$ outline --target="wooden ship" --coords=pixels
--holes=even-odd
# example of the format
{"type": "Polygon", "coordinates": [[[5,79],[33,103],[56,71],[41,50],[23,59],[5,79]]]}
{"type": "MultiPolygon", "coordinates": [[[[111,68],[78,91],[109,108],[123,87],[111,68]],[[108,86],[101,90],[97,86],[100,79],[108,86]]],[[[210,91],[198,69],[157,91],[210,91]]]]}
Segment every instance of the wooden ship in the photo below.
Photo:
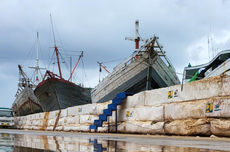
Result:
{"type": "Polygon", "coordinates": [[[38,31],[37,33],[37,37],[36,41],[37,45],[37,57],[36,61],[37,63],[36,67],[28,67],[34,69],[35,69],[36,78],[34,83],[26,74],[23,70],[21,65],[18,65],[19,71],[19,79],[18,88],[17,92],[15,96],[16,97],[12,107],[14,111],[16,116],[23,116],[35,113],[43,112],[43,110],[37,98],[34,93],[34,89],[38,83],[39,81],[38,75],[38,71],[41,69],[45,69],[39,67],[38,50],[38,40],[39,42],[38,35],[38,31]]]}
{"type": "Polygon", "coordinates": [[[18,64],[19,72],[19,79],[18,88],[17,92],[15,96],[16,96],[15,100],[12,106],[14,113],[15,111],[15,116],[24,116],[35,113],[43,112],[43,110],[38,100],[33,91],[35,90],[33,90],[36,86],[29,78],[22,69],[23,68],[19,65],[18,64]]]}
{"type": "Polygon", "coordinates": [[[181,84],[176,74],[175,68],[173,66],[170,61],[167,57],[163,48],[158,41],[158,37],[154,35],[154,36],[146,40],[141,39],[139,36],[139,32],[138,30],[139,26],[139,22],[137,20],[135,24],[136,26],[136,38],[126,38],[126,40],[130,40],[135,41],[135,46],[136,50],[131,56],[121,63],[114,68],[112,73],[111,73],[98,84],[95,88],[91,90],[91,97],[93,103],[101,102],[105,102],[115,98],[116,94],[123,92],[136,93],[146,90],[154,89],[176,85],[181,84]],[[145,42],[139,49],[139,42],[141,40],[145,42]]]}
{"type": "MultiPolygon", "coordinates": [[[[91,103],[90,90],[82,87],[82,86],[76,84],[71,82],[70,80],[75,69],[79,61],[83,55],[83,52],[80,56],[68,80],[64,79],[62,76],[61,65],[60,67],[59,57],[60,53],[56,44],[54,32],[54,29],[53,31],[54,45],[54,49],[56,56],[58,66],[59,74],[59,75],[56,74],[48,70],[47,70],[42,82],[39,83],[35,89],[34,92],[38,99],[42,107],[45,112],[63,109],[73,106],[87,104],[91,103]]],[[[53,28],[53,23],[52,25],[52,30],[53,28]]],[[[52,24],[52,20],[51,18],[51,22],[52,24]]]]}

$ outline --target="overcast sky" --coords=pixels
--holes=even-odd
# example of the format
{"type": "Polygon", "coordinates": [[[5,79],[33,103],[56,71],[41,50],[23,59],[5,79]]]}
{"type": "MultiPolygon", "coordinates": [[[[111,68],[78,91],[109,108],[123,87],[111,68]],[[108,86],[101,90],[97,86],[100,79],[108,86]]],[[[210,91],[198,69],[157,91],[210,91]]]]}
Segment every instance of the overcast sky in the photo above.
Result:
{"type": "MultiPolygon", "coordinates": [[[[125,37],[135,37],[135,20],[139,19],[139,32],[142,38],[149,38],[155,34],[159,36],[160,43],[163,44],[166,54],[173,64],[178,73],[183,73],[184,67],[191,63],[191,65],[196,65],[205,63],[209,61],[208,42],[208,36],[211,43],[211,36],[213,44],[209,43],[209,51],[214,50],[220,51],[229,48],[230,44],[230,1],[224,0],[148,0],[141,1],[133,0],[117,0],[115,1],[103,0],[92,1],[88,0],[41,0],[37,1],[29,0],[0,0],[0,107],[10,107],[14,101],[17,89],[19,73],[18,64],[23,65],[23,70],[31,77],[33,70],[27,67],[36,65],[36,47],[35,43],[37,30],[39,33],[39,54],[40,66],[48,68],[52,71],[56,71],[52,63],[55,61],[51,60],[53,52],[53,48],[49,49],[54,45],[51,28],[50,15],[52,13],[56,40],[60,50],[67,50],[62,53],[77,55],[72,58],[73,67],[81,53],[76,51],[84,51],[83,62],[80,62],[75,75],[76,83],[83,83],[87,86],[93,87],[99,83],[99,67],[96,61],[103,62],[110,72],[114,66],[132,54],[134,50],[134,42],[129,41],[125,41],[125,37]],[[109,62],[109,61],[119,60],[115,62],[109,62]]],[[[64,77],[68,80],[68,74],[66,71],[64,77]]],[[[107,75],[103,72],[100,76],[100,78],[107,75]]],[[[66,66],[61,64],[63,71],[66,66]]],[[[70,58],[63,55],[63,58],[70,58]]],[[[70,66],[67,59],[67,66],[70,66]]]]}

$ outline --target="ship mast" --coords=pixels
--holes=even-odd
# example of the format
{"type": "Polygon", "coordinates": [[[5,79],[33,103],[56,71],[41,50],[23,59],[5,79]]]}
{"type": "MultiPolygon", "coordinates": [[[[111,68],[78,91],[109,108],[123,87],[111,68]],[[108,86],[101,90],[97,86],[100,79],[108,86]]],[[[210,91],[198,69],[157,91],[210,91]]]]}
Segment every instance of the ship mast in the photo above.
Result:
{"type": "Polygon", "coordinates": [[[39,38],[39,34],[37,31],[37,56],[36,60],[37,62],[37,66],[35,67],[28,67],[34,69],[35,69],[36,73],[36,84],[35,82],[36,86],[37,86],[39,82],[38,73],[39,69],[47,69],[45,68],[40,68],[39,65],[38,52],[38,48],[39,38]]]}
{"type": "MultiPolygon", "coordinates": [[[[152,54],[150,50],[146,50],[148,51],[149,58],[148,65],[149,63],[148,68],[147,76],[146,85],[146,90],[150,90],[151,89],[152,73],[152,59],[151,54],[152,54]]],[[[135,41],[135,50],[138,51],[139,49],[139,41],[145,41],[145,40],[140,38],[139,31],[139,22],[137,19],[135,22],[135,38],[126,37],[125,40],[128,40],[135,41]]],[[[155,43],[156,39],[156,37],[154,37],[154,41],[153,45],[155,43]]]]}
{"type": "Polygon", "coordinates": [[[125,40],[135,41],[135,50],[137,51],[139,48],[139,41],[145,41],[145,40],[140,38],[139,31],[139,22],[137,19],[135,22],[135,38],[127,37],[126,36],[125,40]]]}
{"type": "Polygon", "coordinates": [[[58,66],[60,78],[62,79],[62,75],[60,65],[58,53],[58,49],[56,45],[55,37],[53,25],[51,13],[50,16],[51,21],[53,36],[54,42],[54,46],[56,54],[58,66]]]}
{"type": "Polygon", "coordinates": [[[140,21],[136,20],[135,25],[136,29],[135,27],[135,49],[138,50],[139,48],[139,43],[140,39],[139,32],[139,22],[140,21]]]}
{"type": "Polygon", "coordinates": [[[38,70],[39,66],[38,53],[38,36],[39,36],[37,31],[37,60],[36,58],[37,62],[36,77],[36,84],[37,86],[39,81],[38,76],[38,70]]]}

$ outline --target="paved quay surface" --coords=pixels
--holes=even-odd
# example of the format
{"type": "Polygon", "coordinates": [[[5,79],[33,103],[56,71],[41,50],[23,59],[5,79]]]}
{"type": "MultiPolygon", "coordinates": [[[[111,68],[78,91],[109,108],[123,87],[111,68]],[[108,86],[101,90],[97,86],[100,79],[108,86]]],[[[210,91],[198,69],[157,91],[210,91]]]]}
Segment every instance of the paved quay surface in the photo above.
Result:
{"type": "Polygon", "coordinates": [[[0,129],[0,133],[17,134],[37,135],[50,136],[76,137],[80,138],[82,137],[92,139],[97,139],[113,141],[128,142],[141,144],[150,145],[163,146],[184,147],[215,150],[230,151],[230,138],[215,137],[215,138],[206,137],[202,137],[180,136],[175,136],[153,135],[149,135],[129,134],[125,134],[103,133],[90,133],[68,132],[46,131],[27,130],[7,129],[0,129]]]}

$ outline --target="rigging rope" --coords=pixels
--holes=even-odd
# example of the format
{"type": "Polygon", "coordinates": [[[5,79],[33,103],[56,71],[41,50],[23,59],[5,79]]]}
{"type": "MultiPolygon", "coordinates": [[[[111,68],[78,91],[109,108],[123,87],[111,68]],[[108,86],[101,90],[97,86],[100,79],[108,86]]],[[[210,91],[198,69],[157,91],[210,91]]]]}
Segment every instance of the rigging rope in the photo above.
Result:
{"type": "Polygon", "coordinates": [[[53,54],[51,58],[50,62],[48,66],[48,70],[49,69],[52,63],[52,61],[54,58],[55,52],[53,50],[53,54]]]}
{"type": "Polygon", "coordinates": [[[117,61],[126,59],[127,58],[123,58],[114,60],[110,61],[102,62],[100,63],[105,63],[116,62],[117,61]]]}
{"type": "Polygon", "coordinates": [[[82,57],[82,62],[83,68],[87,82],[88,82],[89,87],[90,89],[90,84],[87,77],[84,65],[83,59],[82,57]]]}
{"type": "Polygon", "coordinates": [[[27,59],[34,48],[34,47],[36,43],[36,39],[31,49],[30,50],[29,54],[27,55],[25,59],[21,64],[22,66],[24,63],[27,59]]]}
{"type": "MultiPolygon", "coordinates": [[[[42,59],[44,67],[46,68],[46,64],[45,66],[44,61],[45,59],[41,50],[39,46],[39,48],[40,51],[39,51],[41,54],[42,59]]],[[[40,41],[38,41],[39,45],[40,46],[41,46],[40,43],[40,41]]]]}

